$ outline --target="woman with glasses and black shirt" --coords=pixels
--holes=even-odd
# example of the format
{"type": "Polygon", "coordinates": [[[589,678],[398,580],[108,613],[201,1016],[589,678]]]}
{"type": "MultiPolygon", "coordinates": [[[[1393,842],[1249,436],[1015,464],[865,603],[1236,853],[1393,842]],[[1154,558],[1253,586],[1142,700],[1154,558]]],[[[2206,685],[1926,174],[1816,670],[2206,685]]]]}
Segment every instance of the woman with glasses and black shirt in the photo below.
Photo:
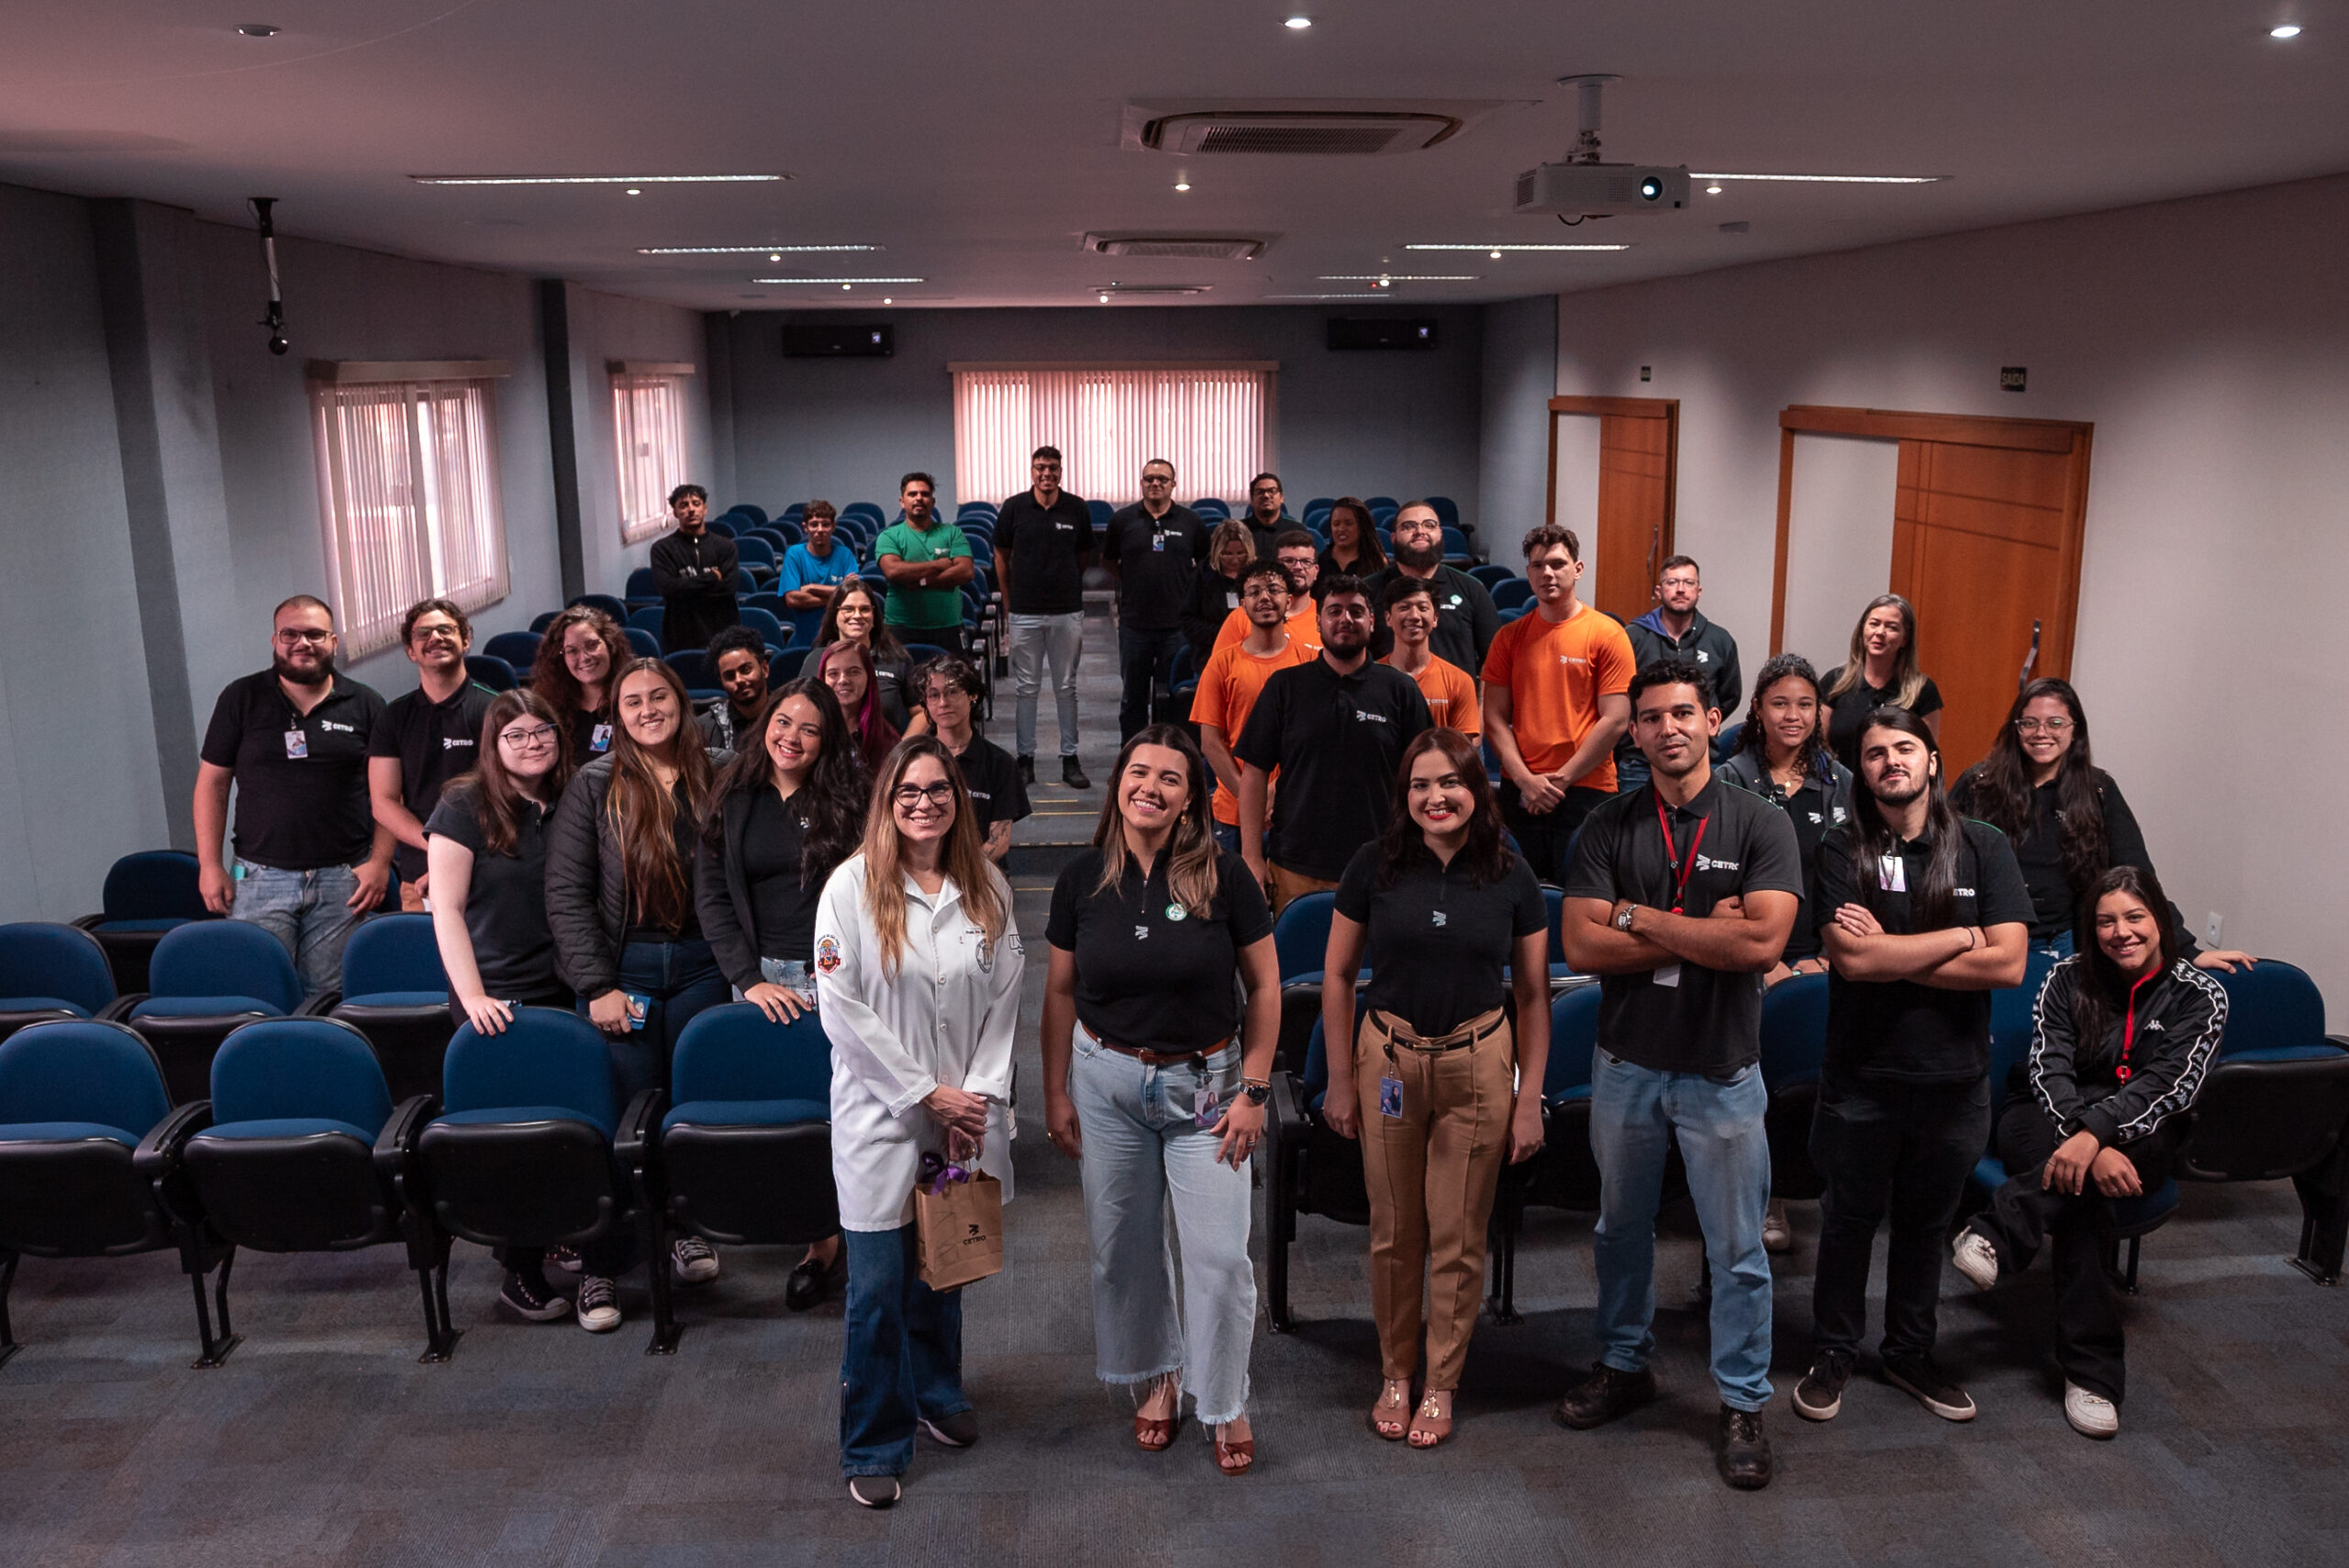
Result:
{"type": "Polygon", "coordinates": [[[1052,893],[1042,1038],[1047,1139],[1066,1156],[1080,1160],[1090,1240],[1097,1376],[1144,1392],[1134,1420],[1137,1443],[1153,1452],[1171,1447],[1187,1386],[1225,1475],[1247,1473],[1255,1450],[1245,1409],[1257,1295],[1247,1247],[1252,1210],[1250,1158],[1262,1132],[1279,1021],[1279,981],[1271,916],[1259,883],[1211,834],[1208,767],[1185,729],[1163,722],[1141,728],[1121,751],[1089,850],[1063,868],[1052,893]]]}
{"type": "MultiPolygon", "coordinates": [[[[487,706],[475,770],[450,782],[425,825],[433,926],[456,1023],[486,1036],[504,1033],[518,1006],[573,1007],[574,993],[558,978],[545,898],[548,824],[572,773],[566,739],[549,703],[531,690],[499,693],[487,706]]],[[[527,1321],[551,1321],[570,1312],[570,1303],[548,1286],[542,1250],[507,1249],[501,1259],[507,1270],[498,1306],[527,1321]]]]}
{"type": "Polygon", "coordinates": [[[843,581],[826,615],[814,641],[818,660],[836,642],[862,646],[868,657],[874,693],[880,715],[892,732],[891,741],[873,756],[875,767],[899,735],[924,732],[928,720],[916,707],[909,709],[907,682],[911,662],[907,650],[885,623],[881,595],[867,581],[854,578],[843,581]]]}
{"type": "MultiPolygon", "coordinates": [[[[791,1022],[815,1007],[814,931],[817,907],[828,877],[857,847],[863,832],[868,784],[838,704],[821,680],[800,678],[781,685],[743,734],[744,746],[713,788],[716,803],[702,836],[696,882],[700,925],[722,972],[743,999],[756,1005],[776,1024],[791,1022]]],[[[837,1237],[813,1246],[787,1280],[785,1305],[803,1311],[823,1301],[841,1251],[837,1237]]]]}
{"type": "Polygon", "coordinates": [[[588,606],[576,606],[561,612],[543,633],[529,685],[547,702],[566,734],[573,765],[577,768],[609,751],[615,731],[612,703],[614,677],[632,658],[624,632],[607,615],[588,606]]]}

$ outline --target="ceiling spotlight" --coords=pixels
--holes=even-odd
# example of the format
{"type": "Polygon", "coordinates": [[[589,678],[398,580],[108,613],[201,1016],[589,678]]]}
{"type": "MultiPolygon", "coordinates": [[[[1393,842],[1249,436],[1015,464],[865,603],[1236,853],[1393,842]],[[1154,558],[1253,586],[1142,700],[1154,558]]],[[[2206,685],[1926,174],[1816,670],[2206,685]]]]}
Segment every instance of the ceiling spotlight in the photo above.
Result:
{"type": "Polygon", "coordinates": [[[2271,38],[2278,39],[2290,39],[2299,37],[2302,30],[2301,26],[2288,23],[2272,28],[2268,33],[2271,38]]]}
{"type": "Polygon", "coordinates": [[[1105,292],[1098,295],[1098,302],[1105,305],[1110,301],[1110,295],[1105,292]]]}
{"type": "Polygon", "coordinates": [[[783,259],[780,253],[770,253],[767,259],[771,261],[779,261],[783,259]]]}
{"type": "Polygon", "coordinates": [[[1723,187],[1717,182],[1708,183],[1705,187],[1705,194],[1715,195],[1722,194],[1723,187]]]}
{"type": "Polygon", "coordinates": [[[847,283],[843,283],[840,285],[843,292],[850,291],[853,285],[847,283]]]}
{"type": "Polygon", "coordinates": [[[894,301],[892,297],[885,296],[884,305],[893,305],[894,301]]]}
{"type": "Polygon", "coordinates": [[[1187,180],[1178,180],[1174,188],[1177,193],[1187,192],[1192,188],[1187,180]]]}
{"type": "Polygon", "coordinates": [[[1498,260],[1502,259],[1503,254],[1499,250],[1495,250],[1489,252],[1489,259],[1494,260],[1498,260]]]}
{"type": "MultiPolygon", "coordinates": [[[[265,39],[276,35],[281,29],[277,25],[259,23],[239,25],[236,30],[241,35],[252,39],[265,39]]],[[[2290,36],[2280,31],[2275,36],[2290,36]]],[[[2294,28],[2289,32],[2297,34],[2298,28],[2294,28]]]]}
{"type": "Polygon", "coordinates": [[[640,188],[630,187],[626,190],[626,195],[631,196],[638,196],[642,194],[640,188]]]}
{"type": "Polygon", "coordinates": [[[1291,16],[1285,20],[1284,25],[1288,30],[1300,31],[1310,28],[1313,24],[1311,17],[1301,16],[1291,16]]]}

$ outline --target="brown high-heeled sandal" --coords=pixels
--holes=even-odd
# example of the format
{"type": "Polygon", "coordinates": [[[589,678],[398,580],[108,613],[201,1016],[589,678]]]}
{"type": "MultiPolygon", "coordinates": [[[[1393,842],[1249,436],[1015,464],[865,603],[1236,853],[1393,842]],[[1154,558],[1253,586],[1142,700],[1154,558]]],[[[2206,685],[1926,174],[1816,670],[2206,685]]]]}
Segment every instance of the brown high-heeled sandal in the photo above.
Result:
{"type": "Polygon", "coordinates": [[[1438,1408],[1434,1391],[1424,1396],[1412,1418],[1408,1434],[1409,1447],[1419,1450],[1431,1450],[1440,1446],[1453,1435],[1453,1420],[1438,1408]]]}
{"type": "Polygon", "coordinates": [[[1219,1433],[1214,1438],[1214,1449],[1217,1464],[1226,1477],[1238,1477],[1249,1473],[1252,1467],[1255,1445],[1252,1438],[1227,1441],[1219,1433]]]}
{"type": "MultiPolygon", "coordinates": [[[[1138,1445],[1147,1451],[1159,1452],[1170,1448],[1180,1421],[1181,1397],[1178,1385],[1174,1387],[1172,1413],[1164,1418],[1151,1418],[1137,1412],[1134,1418],[1134,1435],[1138,1445]]],[[[1159,1385],[1172,1382],[1171,1377],[1152,1380],[1153,1394],[1159,1385]]]]}
{"type": "Polygon", "coordinates": [[[1400,1415],[1409,1405],[1409,1385],[1408,1380],[1386,1380],[1382,1388],[1382,1393],[1369,1413],[1367,1423],[1373,1434],[1385,1440],[1400,1441],[1406,1438],[1406,1425],[1400,1415]],[[1392,1410],[1398,1419],[1382,1420],[1381,1412],[1392,1410]]]}

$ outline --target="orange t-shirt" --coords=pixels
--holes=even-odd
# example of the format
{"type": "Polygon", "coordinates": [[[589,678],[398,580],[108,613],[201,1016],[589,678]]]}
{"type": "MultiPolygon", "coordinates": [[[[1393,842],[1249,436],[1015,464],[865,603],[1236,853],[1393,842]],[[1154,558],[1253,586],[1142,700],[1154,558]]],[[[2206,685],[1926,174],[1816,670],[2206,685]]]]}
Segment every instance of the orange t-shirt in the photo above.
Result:
{"type": "MultiPolygon", "coordinates": [[[[1489,650],[1481,677],[1488,684],[1510,689],[1512,731],[1528,769],[1539,773],[1555,773],[1568,762],[1598,721],[1598,697],[1626,693],[1638,665],[1625,629],[1611,617],[1578,603],[1575,616],[1553,624],[1535,607],[1501,628],[1489,650]]],[[[1615,790],[1617,779],[1611,754],[1571,784],[1608,791],[1615,790]]]]}
{"type": "MultiPolygon", "coordinates": [[[[1294,642],[1304,644],[1316,656],[1321,651],[1318,625],[1318,606],[1309,601],[1304,608],[1292,614],[1286,624],[1294,642]]],[[[1252,628],[1245,608],[1231,609],[1219,632],[1209,657],[1242,641],[1252,628]]],[[[1236,739],[1236,726],[1228,732],[1236,739]]]]}
{"type": "Polygon", "coordinates": [[[1475,680],[1464,671],[1438,656],[1433,656],[1414,676],[1427,702],[1434,725],[1451,728],[1475,740],[1480,737],[1481,720],[1475,680]]]}
{"type": "MultiPolygon", "coordinates": [[[[1211,654],[1193,697],[1190,718],[1198,725],[1213,725],[1222,731],[1227,746],[1236,741],[1270,676],[1279,670],[1311,662],[1320,651],[1308,648],[1293,634],[1280,652],[1268,656],[1257,656],[1239,641],[1211,654]]],[[[1211,806],[1217,820],[1234,827],[1239,823],[1236,797],[1218,779],[1211,806]]]]}

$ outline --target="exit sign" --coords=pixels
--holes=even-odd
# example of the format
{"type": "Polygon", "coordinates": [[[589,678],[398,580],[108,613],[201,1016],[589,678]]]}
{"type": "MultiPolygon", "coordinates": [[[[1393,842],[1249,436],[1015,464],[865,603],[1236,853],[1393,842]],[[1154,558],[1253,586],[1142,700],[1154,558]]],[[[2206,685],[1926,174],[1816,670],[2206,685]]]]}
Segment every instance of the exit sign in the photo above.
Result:
{"type": "Polygon", "coordinates": [[[2002,391],[2022,394],[2026,389],[2027,368],[2021,366],[2007,366],[2000,369],[1999,375],[1999,386],[2002,391]]]}

